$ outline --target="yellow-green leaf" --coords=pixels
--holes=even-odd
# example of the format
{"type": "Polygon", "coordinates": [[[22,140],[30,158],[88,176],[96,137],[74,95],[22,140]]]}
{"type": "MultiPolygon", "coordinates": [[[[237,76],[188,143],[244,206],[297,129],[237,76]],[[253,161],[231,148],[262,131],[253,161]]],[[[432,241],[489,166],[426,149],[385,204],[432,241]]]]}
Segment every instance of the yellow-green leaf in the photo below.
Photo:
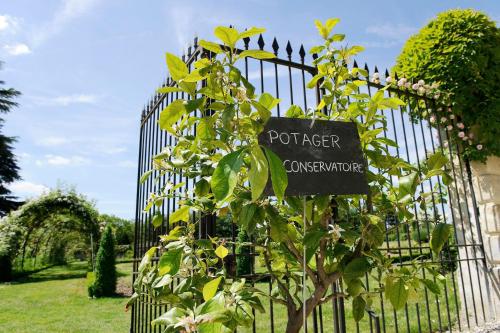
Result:
{"type": "Polygon", "coordinates": [[[188,206],[183,206],[169,215],[169,223],[172,224],[180,221],[189,222],[189,213],[190,207],[188,206]]]}
{"type": "Polygon", "coordinates": [[[257,59],[271,59],[277,57],[273,53],[261,50],[246,50],[242,52],[241,52],[238,57],[240,60],[240,58],[251,57],[257,59]]]}
{"type": "Polygon", "coordinates": [[[160,128],[168,131],[172,133],[173,132],[172,125],[176,123],[186,112],[183,100],[175,100],[169,105],[160,113],[159,124],[160,128]]]}
{"type": "Polygon", "coordinates": [[[260,146],[254,146],[250,151],[250,161],[249,180],[251,189],[252,199],[254,202],[260,197],[267,183],[269,174],[268,163],[264,154],[260,146]]]}
{"type": "Polygon", "coordinates": [[[222,278],[221,276],[220,276],[215,279],[206,283],[204,287],[203,288],[203,297],[205,301],[208,301],[214,297],[217,291],[217,290],[222,278]]]}
{"type": "Polygon", "coordinates": [[[222,245],[221,245],[216,248],[215,253],[219,258],[224,259],[228,254],[228,249],[222,245]]]}
{"type": "Polygon", "coordinates": [[[286,171],[280,158],[274,153],[270,150],[266,148],[265,151],[268,160],[271,176],[272,187],[275,195],[278,199],[278,200],[282,200],[284,196],[286,188],[288,185],[288,180],[286,171]]]}
{"type": "Polygon", "coordinates": [[[169,71],[171,76],[173,80],[177,81],[177,82],[183,79],[189,72],[187,65],[178,57],[173,54],[169,53],[166,53],[166,60],[169,71]]]}
{"type": "Polygon", "coordinates": [[[214,32],[215,36],[221,40],[225,45],[232,47],[234,47],[239,37],[239,33],[236,29],[222,26],[219,26],[215,28],[214,32]]]}
{"type": "Polygon", "coordinates": [[[259,28],[253,27],[239,34],[238,39],[241,39],[254,36],[255,35],[263,33],[267,30],[263,28],[259,28]]]}
{"type": "Polygon", "coordinates": [[[215,197],[218,201],[222,201],[232,194],[235,187],[237,183],[238,177],[243,160],[241,155],[243,151],[239,150],[234,152],[233,152],[226,155],[220,160],[212,176],[211,181],[211,185],[212,191],[215,197]]]}
{"type": "Polygon", "coordinates": [[[223,51],[219,44],[203,40],[199,40],[199,45],[205,49],[217,54],[222,53],[223,53],[223,51]]]}

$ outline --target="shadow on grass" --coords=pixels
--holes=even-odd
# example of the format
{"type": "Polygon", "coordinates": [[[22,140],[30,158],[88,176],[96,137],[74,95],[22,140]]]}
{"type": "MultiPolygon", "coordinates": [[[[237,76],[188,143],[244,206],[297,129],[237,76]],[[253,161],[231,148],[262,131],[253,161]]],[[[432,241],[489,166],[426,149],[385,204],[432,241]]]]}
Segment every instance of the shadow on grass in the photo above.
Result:
{"type": "Polygon", "coordinates": [[[45,267],[39,270],[27,272],[22,272],[17,275],[15,280],[12,281],[13,284],[26,283],[38,282],[54,280],[61,280],[78,278],[82,278],[86,277],[87,273],[87,262],[73,262],[66,265],[54,266],[45,267]]]}

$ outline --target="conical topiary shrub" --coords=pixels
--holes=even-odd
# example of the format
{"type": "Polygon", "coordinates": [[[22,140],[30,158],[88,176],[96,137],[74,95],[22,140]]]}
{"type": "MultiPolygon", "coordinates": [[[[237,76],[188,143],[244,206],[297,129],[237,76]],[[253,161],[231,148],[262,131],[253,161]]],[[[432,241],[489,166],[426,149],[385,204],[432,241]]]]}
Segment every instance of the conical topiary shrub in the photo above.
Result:
{"type": "Polygon", "coordinates": [[[115,294],[117,277],[115,263],[114,239],[111,227],[109,224],[102,235],[96,260],[95,279],[93,284],[89,288],[89,296],[96,297],[111,296],[115,294]]]}

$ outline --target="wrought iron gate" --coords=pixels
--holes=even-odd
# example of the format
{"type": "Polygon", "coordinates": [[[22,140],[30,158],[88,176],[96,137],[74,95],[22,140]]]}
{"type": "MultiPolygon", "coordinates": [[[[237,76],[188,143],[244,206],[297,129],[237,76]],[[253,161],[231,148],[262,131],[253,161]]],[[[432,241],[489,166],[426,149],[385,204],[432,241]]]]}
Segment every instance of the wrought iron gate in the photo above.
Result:
{"type": "MultiPolygon", "coordinates": [[[[355,323],[350,314],[350,305],[341,299],[332,301],[331,306],[324,305],[315,310],[307,324],[307,332],[433,332],[474,327],[491,318],[492,311],[483,245],[469,163],[462,159],[456,146],[451,146],[447,131],[438,125],[430,127],[427,118],[413,118],[414,114],[423,114],[424,108],[431,113],[439,113],[439,107],[434,101],[412,93],[391,88],[384,93],[397,96],[404,94],[408,100],[417,102],[398,109],[389,109],[381,111],[387,116],[389,130],[382,134],[397,142],[400,148],[390,148],[393,154],[418,166],[426,154],[440,150],[448,155],[452,162],[448,167],[453,180],[449,186],[429,181],[422,186],[434,187],[440,195],[448,194],[448,203],[439,203],[434,199],[431,211],[415,211],[415,215],[425,221],[432,219],[441,219],[454,226],[454,241],[449,243],[440,258],[434,258],[428,243],[431,225],[424,222],[411,228],[398,226],[397,221],[388,219],[386,224],[396,226],[395,232],[387,236],[383,249],[397,263],[401,265],[416,257],[433,260],[439,263],[444,271],[448,272],[443,294],[437,297],[425,290],[415,303],[408,304],[405,309],[397,312],[381,298],[379,304],[373,304],[374,310],[359,323],[355,323]]],[[[280,46],[275,38],[271,44],[272,51],[278,56],[274,59],[258,60],[246,58],[241,70],[260,92],[269,92],[281,100],[277,107],[275,116],[279,116],[292,104],[300,105],[305,109],[316,105],[323,91],[306,89],[306,84],[316,72],[316,68],[308,64],[304,47],[294,50],[289,41],[285,47],[285,58],[280,57],[280,46]]],[[[159,235],[168,232],[169,225],[154,229],[149,221],[156,208],[147,213],[142,210],[150,192],[154,191],[153,177],[141,184],[138,179],[145,172],[151,169],[152,156],[160,152],[162,147],[176,145],[171,136],[159,129],[157,122],[160,112],[175,99],[184,97],[182,92],[153,95],[141,114],[138,162],[134,260],[134,280],[139,263],[146,250],[157,244],[159,235]]],[[[133,307],[131,313],[131,332],[161,332],[160,327],[151,327],[150,322],[166,309],[143,296],[133,307]]],[[[283,332],[286,324],[286,315],[280,305],[268,300],[266,314],[255,314],[254,326],[247,331],[258,332],[283,332]]],[[[199,238],[216,234],[217,220],[216,216],[205,216],[199,227],[199,238]]],[[[209,52],[198,46],[196,38],[183,59],[189,67],[203,55],[210,56],[209,52]]],[[[273,290],[273,281],[260,282],[263,276],[252,263],[252,272],[246,277],[263,290],[273,290]]],[[[165,217],[177,209],[176,199],[169,199],[160,210],[165,217]]],[[[185,182],[185,190],[193,188],[194,180],[173,175],[174,183],[185,182]]],[[[369,81],[365,89],[365,93],[372,94],[385,86],[369,81]]],[[[366,276],[365,283],[368,289],[376,287],[373,280],[366,276]]],[[[256,42],[259,49],[265,49],[264,39],[260,36],[256,42]]],[[[236,239],[236,228],[233,224],[229,237],[236,239]]],[[[168,78],[162,86],[170,86],[175,83],[168,78]]],[[[249,48],[250,38],[243,41],[245,49],[249,48]]],[[[233,246],[231,255],[234,259],[236,252],[233,246]]],[[[335,285],[331,287],[341,289],[342,285],[335,285]]],[[[254,253],[248,253],[252,258],[255,263],[254,253]]],[[[371,74],[378,73],[376,66],[371,74]]]]}

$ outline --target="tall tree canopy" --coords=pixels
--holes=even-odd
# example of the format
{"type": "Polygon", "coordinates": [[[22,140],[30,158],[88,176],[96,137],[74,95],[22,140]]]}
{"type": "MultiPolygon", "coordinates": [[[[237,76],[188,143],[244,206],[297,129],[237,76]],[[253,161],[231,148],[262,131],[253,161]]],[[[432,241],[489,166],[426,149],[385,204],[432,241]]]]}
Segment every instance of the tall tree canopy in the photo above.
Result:
{"type": "MultiPolygon", "coordinates": [[[[19,168],[16,158],[13,152],[13,143],[15,142],[15,138],[6,136],[2,133],[4,119],[0,116],[0,161],[3,161],[0,164],[0,217],[6,215],[11,210],[16,208],[20,205],[16,200],[16,198],[11,195],[11,191],[7,187],[8,184],[16,180],[20,179],[19,168]]],[[[13,100],[20,95],[20,92],[12,88],[4,88],[5,81],[0,80],[0,115],[10,112],[18,104],[13,100]]],[[[0,70],[1,68],[1,61],[0,63],[0,70]]]]}

